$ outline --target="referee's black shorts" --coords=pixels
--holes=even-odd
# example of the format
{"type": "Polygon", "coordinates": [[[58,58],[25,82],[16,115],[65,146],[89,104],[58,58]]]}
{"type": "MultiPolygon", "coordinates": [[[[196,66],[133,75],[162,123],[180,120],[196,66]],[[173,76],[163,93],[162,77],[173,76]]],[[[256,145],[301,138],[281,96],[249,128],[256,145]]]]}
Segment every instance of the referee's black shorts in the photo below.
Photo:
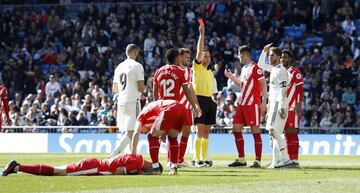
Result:
{"type": "Polygon", "coordinates": [[[194,121],[196,123],[194,124],[199,124],[212,125],[216,124],[216,116],[217,106],[215,102],[213,101],[211,97],[199,96],[197,94],[197,97],[200,107],[202,111],[202,116],[200,117],[195,117],[194,121]]]}

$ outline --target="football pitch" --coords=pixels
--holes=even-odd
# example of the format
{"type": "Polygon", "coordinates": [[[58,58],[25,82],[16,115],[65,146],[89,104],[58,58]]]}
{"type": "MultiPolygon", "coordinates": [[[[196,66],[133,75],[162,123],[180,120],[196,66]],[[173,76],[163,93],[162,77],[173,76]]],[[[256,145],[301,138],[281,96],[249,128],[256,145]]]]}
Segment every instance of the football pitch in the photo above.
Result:
{"type": "MultiPolygon", "coordinates": [[[[360,158],[355,156],[301,156],[301,169],[254,169],[246,167],[244,168],[229,168],[225,166],[233,160],[234,155],[211,155],[214,162],[214,166],[210,168],[179,168],[179,176],[167,176],[168,171],[167,168],[161,176],[86,176],[74,177],[70,176],[58,177],[35,176],[26,174],[13,174],[6,177],[0,177],[0,193],[17,193],[21,192],[25,193],[40,192],[75,192],[88,193],[107,192],[111,193],[140,192],[168,193],[175,192],[187,193],[188,192],[204,193],[213,192],[223,192],[227,193],[238,192],[271,192],[275,193],[282,192],[322,192],[326,193],[351,192],[360,192],[360,158]]],[[[5,165],[9,160],[14,159],[21,163],[43,163],[57,165],[62,165],[78,161],[83,158],[90,157],[105,158],[107,154],[0,154],[0,165],[5,165]]],[[[266,165],[270,160],[270,156],[265,155],[262,165],[266,165]]],[[[253,156],[248,156],[248,165],[253,160],[253,156]]],[[[165,156],[161,156],[161,161],[165,166],[165,156]]],[[[145,156],[148,161],[149,157],[145,156]]],[[[192,158],[188,157],[188,161],[192,158]]]]}

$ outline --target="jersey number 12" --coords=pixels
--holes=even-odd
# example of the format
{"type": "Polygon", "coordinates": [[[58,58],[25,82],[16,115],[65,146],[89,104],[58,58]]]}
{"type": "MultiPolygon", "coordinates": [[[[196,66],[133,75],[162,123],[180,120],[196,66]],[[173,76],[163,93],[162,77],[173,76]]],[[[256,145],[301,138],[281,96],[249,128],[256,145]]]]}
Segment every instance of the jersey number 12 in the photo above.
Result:
{"type": "Polygon", "coordinates": [[[172,93],[173,88],[174,90],[175,84],[174,80],[170,79],[166,80],[162,80],[160,83],[161,87],[162,85],[163,91],[163,97],[174,97],[174,93],[172,93]]]}

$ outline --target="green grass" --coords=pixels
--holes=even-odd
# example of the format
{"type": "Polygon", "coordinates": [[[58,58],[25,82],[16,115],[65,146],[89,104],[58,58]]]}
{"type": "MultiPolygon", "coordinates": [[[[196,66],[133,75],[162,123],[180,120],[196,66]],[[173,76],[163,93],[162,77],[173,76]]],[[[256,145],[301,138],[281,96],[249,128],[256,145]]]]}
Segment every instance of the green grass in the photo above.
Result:
{"type": "MultiPolygon", "coordinates": [[[[240,168],[229,168],[225,166],[232,160],[234,156],[226,155],[212,155],[214,162],[214,167],[210,168],[180,168],[178,176],[167,176],[167,171],[161,176],[91,176],[72,177],[68,176],[62,177],[46,177],[23,174],[10,175],[6,177],[0,177],[0,193],[37,192],[79,192],[84,193],[107,192],[113,193],[122,192],[154,192],[163,193],[180,192],[184,193],[191,192],[223,192],[227,193],[238,192],[315,192],[337,193],[340,192],[360,192],[360,158],[355,156],[301,156],[301,169],[262,169],[240,168]]],[[[105,158],[106,154],[0,154],[0,165],[5,165],[9,160],[14,159],[21,163],[44,163],[56,165],[61,165],[74,162],[86,157],[94,156],[100,158],[105,158]]],[[[263,166],[270,161],[270,156],[264,156],[263,166]]],[[[248,156],[248,164],[253,158],[253,156],[248,156]]],[[[160,160],[164,163],[165,157],[160,160]]]]}

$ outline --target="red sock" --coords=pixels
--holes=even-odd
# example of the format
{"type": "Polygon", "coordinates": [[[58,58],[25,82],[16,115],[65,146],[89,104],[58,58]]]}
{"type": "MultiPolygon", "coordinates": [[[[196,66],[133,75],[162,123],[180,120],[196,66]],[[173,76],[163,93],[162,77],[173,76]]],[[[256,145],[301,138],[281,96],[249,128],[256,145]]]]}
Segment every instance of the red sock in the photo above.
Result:
{"type": "Polygon", "coordinates": [[[256,159],[257,161],[261,161],[262,151],[262,143],[261,134],[259,133],[255,133],[253,134],[255,149],[256,159]]]}
{"type": "Polygon", "coordinates": [[[293,160],[293,149],[292,140],[293,142],[292,138],[292,135],[290,134],[285,134],[286,142],[287,149],[290,160],[293,160]]]}
{"type": "Polygon", "coordinates": [[[178,162],[179,151],[179,147],[178,142],[176,136],[175,138],[168,136],[168,141],[170,148],[170,162],[173,163],[177,164],[178,162]]]}
{"type": "Polygon", "coordinates": [[[170,145],[168,140],[167,142],[167,160],[169,163],[170,159],[170,145]]]}
{"type": "Polygon", "coordinates": [[[185,162],[184,161],[184,156],[187,148],[188,138],[188,137],[181,136],[179,148],[179,161],[178,159],[179,163],[185,162]]]}
{"type": "Polygon", "coordinates": [[[54,167],[49,165],[43,164],[20,164],[19,167],[19,171],[27,173],[36,175],[51,176],[54,174],[54,167]]]}
{"type": "Polygon", "coordinates": [[[298,160],[299,148],[299,141],[298,134],[296,133],[294,133],[292,137],[293,141],[292,144],[293,148],[292,153],[293,151],[293,158],[294,160],[298,160]]]}
{"type": "Polygon", "coordinates": [[[153,163],[157,163],[159,162],[158,160],[160,144],[159,139],[155,137],[150,134],[148,134],[149,149],[150,155],[151,158],[153,163]]]}
{"type": "Polygon", "coordinates": [[[242,132],[234,132],[236,146],[238,151],[238,154],[239,158],[243,158],[245,156],[244,149],[244,141],[243,137],[242,132]]]}

